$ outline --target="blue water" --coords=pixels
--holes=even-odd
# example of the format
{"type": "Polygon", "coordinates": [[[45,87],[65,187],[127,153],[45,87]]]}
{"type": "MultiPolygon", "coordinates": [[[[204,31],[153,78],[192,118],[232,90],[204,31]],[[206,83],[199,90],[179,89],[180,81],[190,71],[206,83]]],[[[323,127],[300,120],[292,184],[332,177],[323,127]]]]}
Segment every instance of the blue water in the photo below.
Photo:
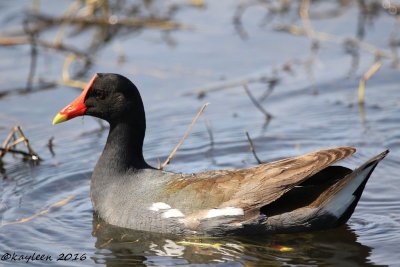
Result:
{"type": "MultiPolygon", "coordinates": [[[[249,38],[242,39],[231,22],[240,1],[219,1],[207,1],[204,7],[195,7],[182,0],[172,19],[186,25],[188,29],[165,32],[158,29],[122,30],[100,49],[89,49],[93,62],[79,79],[86,83],[95,72],[116,72],[130,77],[140,89],[147,113],[147,132],[145,142],[145,158],[153,165],[165,159],[179,140],[202,104],[211,103],[167,169],[171,171],[192,172],[212,169],[239,168],[256,164],[245,135],[247,130],[253,140],[258,156],[264,161],[293,156],[326,147],[349,145],[357,147],[358,154],[345,164],[352,167],[389,147],[391,153],[376,169],[367,185],[358,207],[349,222],[341,228],[319,232],[251,238],[180,238],[118,229],[97,221],[93,216],[89,193],[90,174],[103,148],[107,134],[93,118],[86,117],[55,126],[50,125],[53,116],[79,94],[79,90],[60,84],[66,53],[38,46],[38,59],[33,93],[21,94],[15,89],[25,88],[29,68],[31,48],[27,45],[0,47],[0,92],[10,92],[0,98],[0,142],[15,124],[21,125],[35,150],[44,159],[37,167],[10,155],[3,158],[5,172],[0,180],[0,254],[15,253],[19,255],[42,254],[51,255],[54,261],[1,261],[0,265],[12,263],[16,266],[92,266],[96,264],[110,266],[164,266],[168,265],[275,266],[290,265],[313,266],[399,266],[400,210],[398,169],[400,137],[399,130],[400,114],[399,71],[393,64],[394,54],[390,54],[391,59],[382,59],[382,68],[367,82],[364,112],[360,111],[357,101],[358,81],[374,62],[375,55],[361,49],[359,64],[352,76],[352,57],[346,53],[340,39],[356,36],[360,11],[356,1],[332,2],[312,3],[311,22],[314,30],[332,34],[336,38],[320,42],[316,55],[310,50],[311,43],[308,38],[273,30],[278,26],[291,23],[302,27],[302,22],[297,14],[298,2],[292,1],[287,13],[272,15],[267,24],[261,25],[266,13],[265,5],[255,4],[246,9],[241,19],[249,38]],[[270,97],[260,102],[273,117],[269,124],[265,126],[265,117],[252,103],[241,86],[210,92],[200,99],[194,93],[204,89],[220,88],[232,81],[241,82],[261,75],[280,78],[270,97]],[[50,90],[41,90],[40,81],[60,83],[50,90]],[[77,260],[55,261],[61,253],[77,256],[77,260]],[[319,18],[317,12],[339,11],[332,17],[319,18]],[[54,136],[54,155],[50,152],[47,143],[54,136]],[[214,138],[211,142],[204,120],[208,121],[214,138]]],[[[377,0],[379,13],[365,23],[364,41],[390,53],[389,40],[397,37],[395,17],[381,9],[377,0]]],[[[0,2],[0,36],[21,35],[22,22],[28,15],[35,1],[0,2]]],[[[100,32],[99,27],[85,29],[77,34],[77,28],[67,26],[63,42],[85,51],[100,32]]],[[[137,5],[141,15],[166,16],[170,1],[129,1],[125,8],[137,5]]],[[[62,15],[72,1],[40,1],[40,12],[51,16],[62,15]]],[[[266,92],[267,84],[253,81],[248,87],[258,99],[266,92]]],[[[53,41],[59,30],[59,25],[40,32],[39,38],[53,41]]],[[[72,74],[82,68],[82,61],[75,61],[70,68],[72,74]]],[[[285,1],[272,1],[275,8],[285,1]]],[[[124,10],[113,10],[119,15],[124,10]]]]}

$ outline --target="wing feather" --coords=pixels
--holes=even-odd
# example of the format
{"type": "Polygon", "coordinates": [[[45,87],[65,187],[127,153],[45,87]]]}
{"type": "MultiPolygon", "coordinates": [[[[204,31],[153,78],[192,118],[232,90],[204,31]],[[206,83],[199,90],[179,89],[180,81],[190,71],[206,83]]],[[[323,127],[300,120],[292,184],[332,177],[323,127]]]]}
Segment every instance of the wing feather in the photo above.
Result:
{"type": "Polygon", "coordinates": [[[296,157],[290,158],[268,163],[245,169],[235,170],[210,171],[188,175],[177,175],[176,179],[172,179],[168,184],[166,189],[160,197],[160,201],[168,203],[175,203],[175,206],[187,214],[194,213],[198,211],[215,208],[232,207],[237,207],[241,208],[246,212],[250,212],[274,201],[291,189],[319,171],[338,161],[346,158],[355,153],[356,149],[351,147],[339,147],[337,148],[327,149],[316,151],[296,157]]]}

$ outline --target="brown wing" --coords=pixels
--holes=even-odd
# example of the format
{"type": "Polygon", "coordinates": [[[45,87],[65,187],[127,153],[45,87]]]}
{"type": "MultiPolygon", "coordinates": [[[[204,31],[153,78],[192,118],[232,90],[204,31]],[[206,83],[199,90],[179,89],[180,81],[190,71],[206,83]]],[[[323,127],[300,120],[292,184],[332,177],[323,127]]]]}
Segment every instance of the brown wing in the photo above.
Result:
{"type": "Polygon", "coordinates": [[[336,148],[316,151],[300,156],[259,165],[251,168],[236,170],[212,171],[204,172],[191,175],[185,175],[171,181],[159,199],[168,203],[173,203],[176,208],[188,213],[214,208],[225,207],[240,207],[246,212],[252,211],[272,202],[297,185],[304,181],[309,177],[330,165],[351,155],[357,150],[351,147],[340,147],[336,148]]]}
{"type": "Polygon", "coordinates": [[[336,148],[316,151],[300,156],[266,164],[261,165],[247,170],[243,184],[230,201],[222,204],[223,207],[233,206],[235,205],[243,208],[246,210],[252,210],[257,209],[276,200],[295,186],[301,183],[311,176],[319,172],[325,168],[338,161],[346,158],[355,153],[356,149],[351,147],[340,147],[336,148]]]}

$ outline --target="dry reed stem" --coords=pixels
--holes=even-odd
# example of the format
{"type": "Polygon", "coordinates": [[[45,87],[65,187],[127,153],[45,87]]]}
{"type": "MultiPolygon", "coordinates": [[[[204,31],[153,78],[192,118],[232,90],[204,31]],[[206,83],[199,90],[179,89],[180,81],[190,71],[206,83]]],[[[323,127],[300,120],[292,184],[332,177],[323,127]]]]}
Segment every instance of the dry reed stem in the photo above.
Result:
{"type": "Polygon", "coordinates": [[[200,109],[193,120],[189,127],[186,131],[184,135],[179,142],[175,147],[167,158],[161,165],[159,169],[162,170],[169,164],[171,160],[175,155],[177,151],[183,143],[184,141],[188,136],[195,125],[200,116],[208,105],[209,105],[209,103],[205,103],[200,109]]]}
{"type": "Polygon", "coordinates": [[[359,84],[358,93],[358,102],[361,106],[362,105],[365,103],[365,87],[366,81],[368,81],[372,76],[376,74],[377,71],[381,68],[382,64],[383,63],[379,60],[378,60],[370,67],[360,80],[359,84]]]}
{"type": "Polygon", "coordinates": [[[0,228],[5,226],[8,225],[19,224],[28,222],[40,216],[46,215],[46,214],[50,213],[53,209],[62,207],[69,203],[70,201],[74,196],[75,195],[71,195],[53,204],[47,208],[40,211],[28,217],[19,219],[15,221],[7,222],[0,224],[0,228]]]}

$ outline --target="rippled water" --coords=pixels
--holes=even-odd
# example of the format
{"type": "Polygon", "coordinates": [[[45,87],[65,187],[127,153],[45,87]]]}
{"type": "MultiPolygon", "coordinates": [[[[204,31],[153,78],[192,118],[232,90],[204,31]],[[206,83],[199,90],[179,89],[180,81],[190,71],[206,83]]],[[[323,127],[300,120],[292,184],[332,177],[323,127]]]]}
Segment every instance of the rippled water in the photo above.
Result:
{"type": "MultiPolygon", "coordinates": [[[[243,16],[243,23],[250,38],[242,40],[231,23],[238,2],[234,1],[209,1],[204,9],[189,8],[178,12],[176,19],[195,28],[171,33],[175,45],[167,45],[157,30],[144,31],[138,36],[119,37],[99,51],[86,79],[94,72],[115,72],[127,75],[137,84],[144,100],[148,123],[145,144],[145,156],[152,165],[166,158],[185,131],[201,104],[211,103],[169,167],[170,171],[193,172],[209,169],[238,168],[256,164],[245,135],[246,129],[252,138],[258,154],[263,162],[300,154],[325,147],[351,145],[358,148],[357,156],[345,163],[353,167],[386,148],[392,149],[390,155],[378,166],[367,185],[361,201],[349,222],[341,228],[318,232],[245,238],[182,238],[130,231],[109,226],[93,217],[89,194],[90,175],[107,137],[107,130],[100,130],[98,122],[88,117],[52,127],[50,123],[55,113],[77,95],[79,91],[60,85],[56,89],[23,95],[13,94],[0,98],[0,137],[5,137],[10,127],[17,123],[22,125],[34,148],[44,160],[37,167],[8,155],[4,160],[5,173],[0,181],[0,253],[30,254],[34,252],[53,256],[53,262],[37,261],[28,263],[35,266],[91,266],[95,264],[110,266],[171,265],[272,266],[291,265],[314,266],[400,266],[400,206],[398,173],[400,136],[399,132],[400,110],[399,72],[386,60],[373,78],[367,82],[366,101],[363,114],[357,104],[357,90],[359,78],[374,63],[374,55],[361,51],[360,65],[355,75],[349,77],[351,57],[345,54],[341,44],[322,42],[310,74],[304,65],[293,65],[293,74],[285,73],[271,95],[261,103],[274,117],[266,127],[264,115],[258,111],[240,86],[210,93],[201,99],[186,94],[208,85],[251,76],[277,68],[290,60],[308,60],[310,55],[308,39],[274,31],[268,26],[259,28],[259,24],[266,12],[260,5],[249,8],[243,16]],[[59,253],[78,255],[77,261],[55,261],[59,253]],[[50,152],[46,143],[54,136],[54,157],[50,152]],[[209,136],[203,118],[211,124],[213,143],[209,136]],[[125,54],[126,63],[118,63],[119,53],[125,54]]],[[[24,86],[29,62],[30,46],[0,48],[0,92],[11,88],[24,86]]],[[[358,6],[351,2],[338,17],[312,21],[315,29],[341,36],[355,36],[357,22],[358,6]]],[[[393,16],[381,12],[366,28],[365,41],[387,50],[389,37],[396,25],[393,16]]],[[[60,79],[64,55],[40,49],[37,76],[49,80],[60,79]]],[[[0,14],[5,30],[25,17],[21,11],[29,8],[28,1],[20,5],[5,1],[0,14]]],[[[41,9],[60,14],[70,2],[43,1],[41,9]]],[[[249,88],[258,99],[266,90],[266,84],[254,83],[249,88]]],[[[283,16],[272,19],[271,25],[291,20],[283,16]]],[[[84,41],[71,35],[71,39],[78,47],[84,41]]],[[[317,4],[323,9],[330,9],[332,4],[317,4]]],[[[29,266],[23,262],[13,262],[14,265],[29,266]]],[[[54,37],[55,29],[47,34],[54,37]]],[[[10,263],[3,260],[0,265],[10,263]]]]}

